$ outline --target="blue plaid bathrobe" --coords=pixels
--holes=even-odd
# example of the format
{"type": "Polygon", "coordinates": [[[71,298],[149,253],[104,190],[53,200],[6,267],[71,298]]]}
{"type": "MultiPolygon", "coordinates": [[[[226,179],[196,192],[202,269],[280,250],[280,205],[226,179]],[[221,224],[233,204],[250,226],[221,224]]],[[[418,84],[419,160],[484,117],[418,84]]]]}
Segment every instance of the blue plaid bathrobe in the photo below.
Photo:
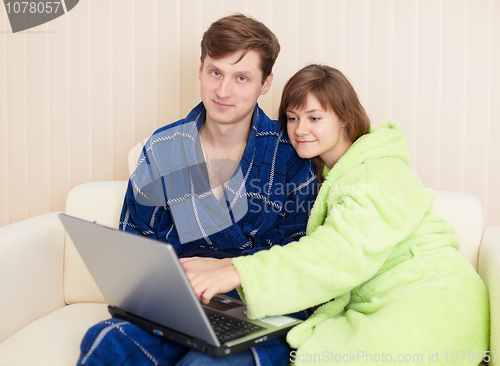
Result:
{"type": "MultiPolygon", "coordinates": [[[[287,136],[278,123],[268,118],[260,108],[256,105],[246,146],[239,164],[227,183],[221,198],[217,199],[212,193],[208,178],[207,165],[204,159],[198,132],[205,119],[206,111],[201,102],[184,119],[158,129],[149,139],[144,146],[135,171],[130,178],[120,220],[120,229],[170,243],[181,258],[196,256],[223,258],[249,255],[276,245],[284,245],[299,238],[305,234],[307,220],[318,190],[314,168],[311,162],[298,157],[287,136]]],[[[112,352],[98,349],[103,337],[102,333],[112,325],[102,323],[90,330],[82,344],[82,359],[89,360],[88,353],[112,352]],[[88,339],[91,332],[95,340],[88,339]]],[[[277,339],[251,349],[256,365],[278,365],[276,348],[279,344],[277,339]]],[[[117,359],[126,358],[141,345],[142,339],[134,339],[131,344],[138,344],[122,355],[113,355],[117,359]]],[[[211,163],[224,171],[225,161],[211,163]]],[[[288,360],[281,355],[281,362],[286,364],[288,360]]],[[[106,332],[109,338],[113,332],[106,332]]]]}

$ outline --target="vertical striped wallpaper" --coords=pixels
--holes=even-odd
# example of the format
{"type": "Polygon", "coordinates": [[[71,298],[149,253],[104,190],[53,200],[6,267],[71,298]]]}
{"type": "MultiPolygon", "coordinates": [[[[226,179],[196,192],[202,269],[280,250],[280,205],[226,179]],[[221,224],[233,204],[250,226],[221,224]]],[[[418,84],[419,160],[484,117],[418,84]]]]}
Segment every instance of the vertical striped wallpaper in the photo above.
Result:
{"type": "Polygon", "coordinates": [[[269,115],[276,116],[281,90],[287,79],[299,68],[311,62],[326,63],[343,71],[353,83],[374,124],[390,119],[401,122],[408,139],[413,168],[430,188],[470,192],[483,203],[486,224],[500,226],[500,0],[120,0],[81,0],[71,12],[48,23],[13,35],[4,7],[0,11],[0,226],[50,211],[64,210],[66,193],[74,186],[88,181],[128,179],[127,152],[158,127],[183,117],[199,100],[199,44],[204,30],[216,19],[234,12],[242,12],[253,16],[268,25],[280,39],[282,51],[274,69],[275,75],[272,90],[260,99],[260,105],[269,115]]]}

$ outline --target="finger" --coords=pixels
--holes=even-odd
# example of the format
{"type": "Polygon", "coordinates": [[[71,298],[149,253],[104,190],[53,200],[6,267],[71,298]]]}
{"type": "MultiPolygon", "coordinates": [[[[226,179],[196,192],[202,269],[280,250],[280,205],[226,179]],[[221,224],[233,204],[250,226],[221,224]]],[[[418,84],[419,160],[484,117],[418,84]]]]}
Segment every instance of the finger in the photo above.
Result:
{"type": "Polygon", "coordinates": [[[180,262],[185,272],[194,272],[196,268],[196,262],[197,264],[196,258],[186,258],[180,261],[180,262]]]}
{"type": "Polygon", "coordinates": [[[201,277],[198,272],[188,272],[190,273],[186,273],[186,275],[193,288],[197,286],[200,282],[200,277],[201,277]]]}
{"type": "Polygon", "coordinates": [[[192,273],[186,273],[188,280],[189,281],[191,286],[197,295],[198,295],[197,291],[196,290],[198,286],[199,282],[199,281],[196,276],[194,272],[192,273]]]}
{"type": "Polygon", "coordinates": [[[194,260],[198,257],[187,257],[183,258],[179,258],[179,260],[181,264],[184,263],[186,263],[194,260]]]}
{"type": "Polygon", "coordinates": [[[204,279],[203,276],[198,275],[198,273],[194,272],[190,274],[188,274],[188,280],[189,280],[195,294],[199,300],[202,300],[202,295],[206,290],[207,287],[204,279]]]}
{"type": "Polygon", "coordinates": [[[202,275],[196,273],[188,274],[188,278],[198,299],[202,301],[204,304],[208,304],[213,296],[215,295],[214,291],[210,289],[209,281],[202,275]]]}
{"type": "Polygon", "coordinates": [[[215,294],[215,292],[210,289],[206,289],[201,295],[201,301],[206,305],[208,305],[215,294]]]}
{"type": "Polygon", "coordinates": [[[202,299],[203,289],[204,288],[198,285],[195,285],[191,284],[194,292],[196,296],[200,302],[202,299]]]}

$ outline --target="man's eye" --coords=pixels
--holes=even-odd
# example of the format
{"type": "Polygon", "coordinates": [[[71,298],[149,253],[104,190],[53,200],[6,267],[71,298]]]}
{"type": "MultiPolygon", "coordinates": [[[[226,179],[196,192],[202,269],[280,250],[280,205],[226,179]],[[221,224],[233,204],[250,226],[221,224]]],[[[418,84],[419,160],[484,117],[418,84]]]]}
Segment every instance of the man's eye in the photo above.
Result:
{"type": "Polygon", "coordinates": [[[238,76],[238,81],[243,82],[247,80],[246,77],[242,76],[240,76],[239,78],[238,76]]]}
{"type": "Polygon", "coordinates": [[[221,74],[217,71],[213,71],[212,74],[217,77],[221,76],[219,75],[221,74]]]}

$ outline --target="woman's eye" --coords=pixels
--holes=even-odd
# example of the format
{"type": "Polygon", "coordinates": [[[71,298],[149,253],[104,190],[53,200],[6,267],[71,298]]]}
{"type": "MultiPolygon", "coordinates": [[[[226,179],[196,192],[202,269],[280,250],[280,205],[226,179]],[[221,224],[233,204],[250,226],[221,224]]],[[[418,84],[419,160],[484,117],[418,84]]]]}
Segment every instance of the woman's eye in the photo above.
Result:
{"type": "Polygon", "coordinates": [[[296,118],[294,117],[289,116],[291,117],[287,117],[287,119],[289,122],[293,122],[296,121],[296,118]]]}
{"type": "Polygon", "coordinates": [[[316,122],[320,120],[322,118],[318,117],[311,117],[311,119],[310,117],[311,121],[316,122]]]}

